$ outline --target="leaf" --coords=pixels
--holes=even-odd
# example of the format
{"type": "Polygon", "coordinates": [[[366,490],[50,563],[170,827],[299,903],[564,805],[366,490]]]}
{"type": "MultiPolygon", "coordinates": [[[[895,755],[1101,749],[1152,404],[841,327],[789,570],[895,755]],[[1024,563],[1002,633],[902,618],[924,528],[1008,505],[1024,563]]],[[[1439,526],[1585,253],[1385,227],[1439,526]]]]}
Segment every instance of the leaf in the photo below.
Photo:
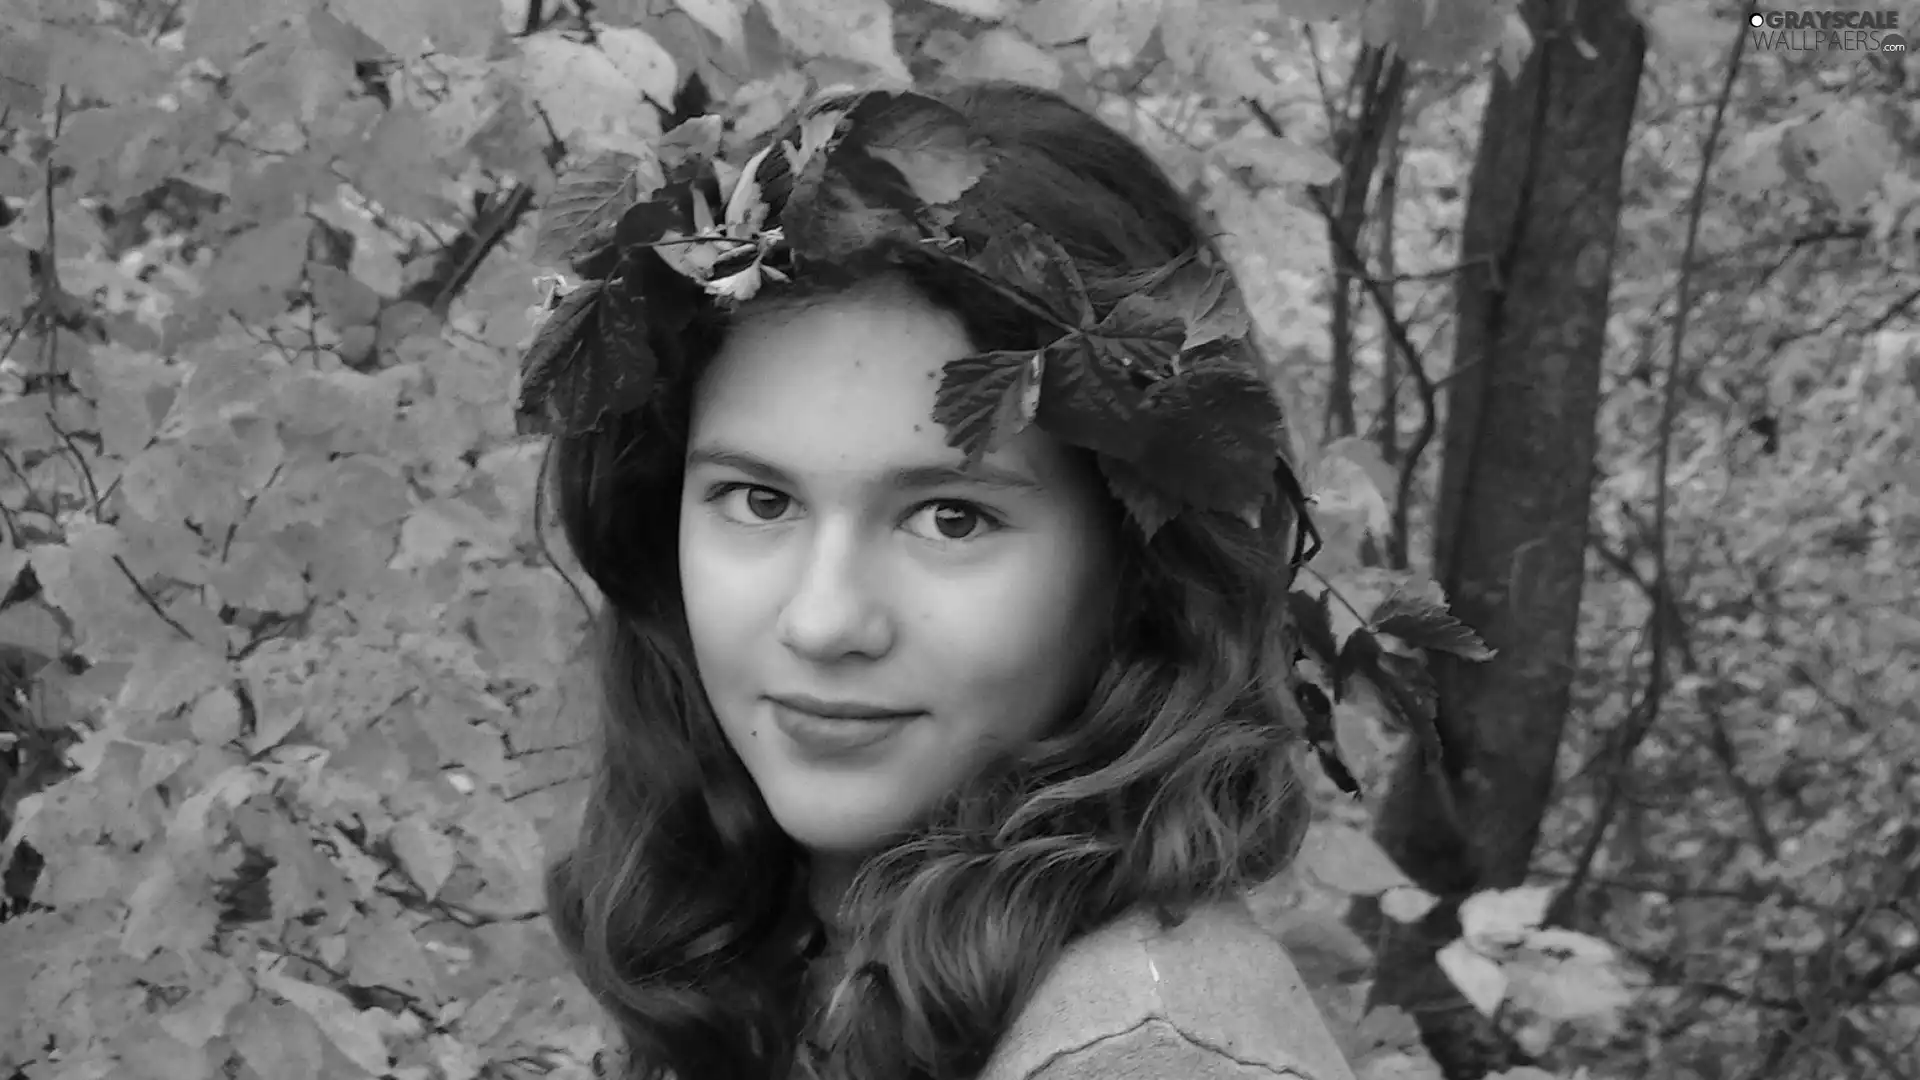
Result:
{"type": "Polygon", "coordinates": [[[1354,828],[1330,822],[1315,822],[1309,828],[1296,864],[1325,884],[1348,894],[1374,896],[1395,888],[1418,888],[1372,838],[1354,828]]]}
{"type": "Polygon", "coordinates": [[[1135,293],[1122,298],[1088,335],[1103,361],[1156,378],[1162,378],[1174,372],[1178,365],[1176,358],[1188,333],[1180,311],[1165,300],[1150,293],[1135,293]]]}
{"type": "Polygon", "coordinates": [[[93,99],[109,104],[145,101],[160,93],[172,70],[155,48],[144,41],[107,26],[91,23],[59,23],[50,20],[37,22],[41,44],[46,50],[47,68],[45,77],[48,85],[63,85],[69,100],[93,99]]]}
{"type": "Polygon", "coordinates": [[[1393,1050],[1356,1063],[1355,1080],[1447,1080],[1440,1067],[1430,1056],[1398,1050],[1393,1050]]]}
{"type": "Polygon", "coordinates": [[[728,46],[737,49],[745,47],[745,36],[743,14],[739,0],[675,0],[675,5],[702,27],[713,34],[728,46]]]}
{"type": "Polygon", "coordinates": [[[120,953],[135,960],[144,960],[164,949],[192,956],[211,945],[217,930],[217,918],[210,887],[189,867],[181,865],[174,859],[163,855],[152,860],[145,877],[127,896],[128,915],[119,937],[120,953]]]}
{"type": "Polygon", "coordinates": [[[520,41],[520,82],[570,149],[589,151],[615,150],[633,154],[643,153],[645,145],[658,135],[659,119],[657,111],[644,103],[644,93],[603,50],[543,32],[520,41]]]}
{"type": "Polygon", "coordinates": [[[1375,632],[1389,634],[1417,647],[1446,652],[1474,661],[1488,661],[1496,655],[1477,635],[1442,606],[1396,589],[1371,614],[1368,621],[1375,632]]]}
{"type": "MultiPolygon", "coordinates": [[[[1082,336],[1072,335],[1048,349],[1038,420],[1041,427],[1062,440],[1136,465],[1146,452],[1146,438],[1137,419],[1146,405],[1146,393],[1121,369],[1101,361],[1082,336]]],[[[1143,483],[1151,478],[1140,474],[1143,483]]]]}
{"type": "Polygon", "coordinates": [[[1435,958],[1441,969],[1474,1007],[1486,1016],[1492,1016],[1506,996],[1508,988],[1508,978],[1499,965],[1469,948],[1463,940],[1457,939],[1439,950],[1435,958]]]}
{"type": "Polygon", "coordinates": [[[1044,370],[1044,353],[1021,350],[990,352],[956,359],[943,366],[933,417],[947,429],[948,444],[964,452],[970,462],[1003,445],[1031,424],[1038,409],[1044,370]]]}
{"type": "Polygon", "coordinates": [[[1524,940],[1529,932],[1540,927],[1555,893],[1551,887],[1532,886],[1501,890],[1487,890],[1473,894],[1463,902],[1460,910],[1461,936],[1481,952],[1524,940]]]}
{"type": "Polygon", "coordinates": [[[774,29],[804,56],[836,57],[865,65],[887,77],[906,83],[911,77],[894,44],[892,11],[885,0],[762,0],[760,5],[774,29]]]}
{"type": "Polygon", "coordinates": [[[0,234],[0,313],[11,315],[24,311],[34,295],[34,285],[30,274],[27,250],[0,234]]]}
{"type": "Polygon", "coordinates": [[[1503,967],[1510,980],[1509,998],[1529,1011],[1555,1021],[1584,1022],[1611,1029],[1617,1026],[1620,1013],[1635,1002],[1636,994],[1623,975],[1617,952],[1610,944],[1579,932],[1557,929],[1532,930],[1518,953],[1503,957],[1503,967]]]}
{"type": "Polygon", "coordinates": [[[920,94],[875,92],[865,95],[849,114],[850,132],[845,149],[862,148],[868,155],[894,166],[906,180],[911,191],[926,206],[951,203],[975,185],[989,165],[987,144],[975,137],[966,118],[951,107],[920,94]]]}
{"type": "Polygon", "coordinates": [[[1055,239],[1029,222],[1019,222],[1008,230],[991,232],[978,253],[968,260],[969,267],[1004,285],[1011,286],[1038,303],[1056,319],[1070,327],[1089,328],[1095,323],[1093,304],[1074,261],[1055,239]]]}
{"type": "Polygon", "coordinates": [[[213,970],[197,984],[194,994],[172,1010],[158,1017],[158,1023],[167,1033],[184,1045],[197,1048],[228,1033],[230,1017],[252,996],[253,985],[245,972],[217,954],[196,957],[196,963],[213,970]]]}
{"type": "Polygon", "coordinates": [[[993,27],[972,38],[963,49],[946,61],[944,68],[946,74],[955,81],[976,82],[1003,80],[1049,89],[1058,89],[1062,83],[1063,75],[1059,60],[1050,52],[1039,47],[1015,31],[1004,27],[993,27]]]}
{"type": "Polygon", "coordinates": [[[650,99],[663,107],[671,105],[680,81],[677,65],[673,57],[652,36],[634,27],[601,26],[596,28],[596,43],[610,60],[616,70],[650,99]]]}
{"type": "Polygon", "coordinates": [[[1092,27],[1088,39],[1088,51],[1095,64],[1105,67],[1120,67],[1132,63],[1146,46],[1159,24],[1164,0],[1111,0],[1109,13],[1092,27]]]}
{"type": "Polygon", "coordinates": [[[311,1018],[292,1005],[271,1003],[260,998],[241,1006],[234,1018],[232,1039],[240,1055],[259,1077],[277,1080],[321,1080],[325,1058],[321,1033],[311,1018]]]}
{"type": "Polygon", "coordinates": [[[427,11],[441,0],[411,0],[405,3],[394,3],[389,0],[330,0],[329,7],[336,16],[361,31],[398,59],[409,60],[421,57],[434,48],[428,37],[432,31],[427,11]]]}
{"type": "Polygon", "coordinates": [[[373,1014],[379,1010],[360,1010],[339,992],[290,977],[284,973],[286,959],[263,951],[256,960],[255,973],[259,985],[277,994],[309,1016],[324,1036],[352,1062],[374,1076],[386,1075],[390,1062],[379,1023],[373,1014]]]}
{"type": "Polygon", "coordinates": [[[250,229],[229,242],[207,274],[207,287],[210,298],[247,306],[247,310],[284,309],[279,295],[299,284],[304,269],[313,222],[307,216],[299,215],[250,229]],[[265,305],[258,304],[256,298],[264,298],[265,305]]]}
{"type": "Polygon", "coordinates": [[[565,297],[540,326],[521,363],[521,388],[516,412],[529,417],[544,415],[558,379],[579,362],[584,331],[594,317],[606,284],[602,282],[587,282],[565,297]]]}
{"type": "Polygon", "coordinates": [[[1005,18],[1014,8],[1013,0],[932,0],[937,4],[950,10],[979,19],[994,20],[1005,18]]]}
{"type": "Polygon", "coordinates": [[[561,175],[540,212],[533,257],[535,262],[552,266],[568,265],[596,251],[614,239],[617,227],[630,208],[654,195],[666,181],[659,162],[649,153],[640,155],[612,152],[598,155],[561,175]]]}
{"type": "Polygon", "coordinates": [[[1162,45],[1174,69],[1231,97],[1259,101],[1271,100],[1278,88],[1263,59],[1268,24],[1274,12],[1273,5],[1262,0],[1164,0],[1160,29],[1162,45]]]}
{"type": "Polygon", "coordinates": [[[421,889],[426,899],[433,900],[444,885],[454,866],[455,849],[452,840],[430,823],[414,816],[401,820],[391,836],[395,852],[409,876],[421,889]]]}
{"type": "Polygon", "coordinates": [[[1178,516],[1182,508],[1178,501],[1152,486],[1133,466],[1118,458],[1101,453],[1096,459],[1109,491],[1125,508],[1129,517],[1141,531],[1143,543],[1150,542],[1158,531],[1178,516]]]}
{"type": "Polygon", "coordinates": [[[1349,983],[1362,976],[1372,967],[1373,954],[1366,944],[1343,920],[1328,912],[1302,908],[1286,911],[1270,931],[1286,948],[1307,984],[1316,988],[1349,983]]]}
{"type": "Polygon", "coordinates": [[[1019,29],[1035,42],[1044,46],[1055,46],[1085,39],[1099,26],[1114,19],[1120,6],[1119,0],[1036,0],[1020,11],[1014,20],[1019,29]]]}
{"type": "Polygon", "coordinates": [[[1274,495],[1273,476],[1278,460],[1277,436],[1282,422],[1279,407],[1265,381],[1232,360],[1212,358],[1195,361],[1179,373],[1154,385],[1147,394],[1148,439],[1135,463],[1157,485],[1197,508],[1235,513],[1257,510],[1274,495]]]}
{"type": "Polygon", "coordinates": [[[1388,889],[1380,895],[1381,910],[1388,918],[1403,924],[1418,923],[1438,904],[1438,897],[1416,886],[1397,886],[1388,889]]]}
{"type": "Polygon", "coordinates": [[[337,327],[343,329],[374,324],[380,312],[380,296],[353,276],[326,263],[308,262],[306,271],[313,302],[316,309],[337,327]]]}
{"type": "Polygon", "coordinates": [[[1250,170],[1262,183],[1283,186],[1314,185],[1330,183],[1340,175],[1340,165],[1318,149],[1284,136],[1274,136],[1256,127],[1250,127],[1239,134],[1218,144],[1214,151],[1225,166],[1250,170]]]}

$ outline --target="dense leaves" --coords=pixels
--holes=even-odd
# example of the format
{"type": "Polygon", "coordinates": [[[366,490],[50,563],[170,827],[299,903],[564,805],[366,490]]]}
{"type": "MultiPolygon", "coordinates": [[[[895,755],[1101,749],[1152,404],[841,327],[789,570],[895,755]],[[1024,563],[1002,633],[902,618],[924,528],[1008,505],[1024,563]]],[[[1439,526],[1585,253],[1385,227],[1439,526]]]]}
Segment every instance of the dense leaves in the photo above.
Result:
{"type": "Polygon", "coordinates": [[[1102,317],[1042,238],[1014,237],[976,258],[1069,334],[1042,354],[979,358],[941,386],[942,422],[986,446],[1033,422],[1100,450],[1104,478],[1148,534],[1169,521],[1168,483],[1239,514],[1255,496],[1228,477],[1171,472],[1169,434],[1131,426],[1150,397],[1211,422],[1195,436],[1245,464],[1296,453],[1326,545],[1299,582],[1305,734],[1345,794],[1324,800],[1298,869],[1255,897],[1262,919],[1289,944],[1364,1079],[1437,1076],[1406,1011],[1371,1006],[1371,947],[1343,918],[1356,896],[1441,938],[1451,980],[1552,1068],[1507,1077],[1900,1075],[1919,1024],[1914,763],[1920,627],[1899,603],[1920,579],[1916,453],[1912,135],[1888,88],[1911,74],[1883,56],[1766,50],[1750,55],[1713,181],[1683,407],[1664,421],[1650,357],[1672,325],[1673,254],[1710,86],[1739,27],[1735,12],[1692,0],[1636,2],[1655,48],[1622,227],[1595,553],[1563,792],[1535,864],[1539,883],[1578,883],[1567,922],[1551,926],[1541,885],[1445,898],[1414,888],[1368,838],[1369,814],[1434,710],[1422,651],[1498,664],[1428,579],[1376,557],[1395,533],[1421,535],[1434,458],[1414,451],[1438,326],[1428,292],[1452,265],[1479,63],[1513,69],[1530,44],[1510,3],[1157,0],[677,0],[676,4],[460,3],[0,2],[0,814],[5,908],[0,937],[0,1072],[31,1077],[585,1077],[601,1040],[596,1011],[558,961],[538,909],[544,841],[566,835],[587,753],[581,606],[533,531],[534,427],[589,426],[645,402],[659,357],[613,292],[692,284],[690,297],[743,298],[782,272],[755,238],[780,223],[803,253],[965,232],[992,162],[917,97],[884,92],[797,114],[822,84],[996,76],[1061,88],[1135,132],[1209,208],[1248,287],[1244,298],[1195,265],[1102,317]],[[1322,231],[1306,187],[1343,176],[1338,87],[1363,43],[1391,44],[1418,62],[1401,125],[1391,229],[1372,226],[1365,267],[1403,322],[1356,346],[1366,434],[1324,440],[1309,403],[1329,392],[1322,231]],[[1251,332],[1278,358],[1287,427],[1204,356],[1251,332]],[[1650,624],[1665,620],[1676,675],[1655,708],[1641,674],[1650,624]],[[1676,491],[1664,529],[1685,566],[1657,567],[1649,506],[1663,483],[1676,491]],[[858,211],[811,236],[794,203],[858,211]],[[1675,467],[1655,476],[1647,448],[1670,436],[1675,467]]]}

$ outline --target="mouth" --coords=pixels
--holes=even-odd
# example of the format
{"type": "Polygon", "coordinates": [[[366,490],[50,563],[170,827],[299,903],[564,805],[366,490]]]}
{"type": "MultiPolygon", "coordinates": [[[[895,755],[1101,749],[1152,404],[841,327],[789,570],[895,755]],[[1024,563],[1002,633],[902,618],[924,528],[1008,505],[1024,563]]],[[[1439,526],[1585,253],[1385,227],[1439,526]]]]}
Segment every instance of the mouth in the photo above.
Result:
{"type": "Polygon", "coordinates": [[[768,700],[788,710],[824,720],[877,721],[904,720],[923,715],[922,710],[902,709],[861,702],[825,700],[804,695],[780,696],[768,695],[768,700]]]}
{"type": "Polygon", "coordinates": [[[801,696],[789,697],[768,696],[766,700],[772,705],[773,722],[790,746],[803,757],[820,761],[853,759],[862,760],[891,742],[926,713],[857,702],[833,702],[801,696]]]}

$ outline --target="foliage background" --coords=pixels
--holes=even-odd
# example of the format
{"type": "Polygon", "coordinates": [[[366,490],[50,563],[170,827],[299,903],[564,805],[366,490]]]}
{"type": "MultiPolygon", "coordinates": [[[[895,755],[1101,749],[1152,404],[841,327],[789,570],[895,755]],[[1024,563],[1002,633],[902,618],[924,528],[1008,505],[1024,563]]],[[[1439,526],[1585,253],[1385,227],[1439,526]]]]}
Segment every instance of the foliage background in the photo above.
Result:
{"type": "MultiPolygon", "coordinates": [[[[536,299],[532,208],[572,160],[644,146],[687,115],[722,112],[739,142],[775,123],[812,81],[1005,77],[1062,88],[1153,148],[1224,230],[1290,402],[1331,547],[1314,565],[1343,640],[1392,588],[1421,594],[1436,461],[1398,458],[1425,420],[1390,329],[1402,325],[1423,374],[1444,388],[1466,179],[1491,70],[1519,65],[1531,41],[1509,0],[784,0],[0,1],[0,712],[0,815],[9,917],[0,926],[0,1074],[52,1078],[584,1076],[601,1044],[594,1009],[560,965],[538,911],[542,845],[569,832],[591,707],[579,655],[583,600],[543,553],[531,503],[540,447],[512,437],[513,362],[536,299]],[[1347,177],[1353,74],[1384,45],[1411,63],[1362,234],[1375,310],[1332,325],[1326,194],[1347,177]]],[[[1753,51],[1740,58],[1719,143],[1701,149],[1744,10],[1703,0],[1639,0],[1651,50],[1629,154],[1600,424],[1601,464],[1574,705],[1531,888],[1449,903],[1450,976],[1550,1076],[1750,1077],[1920,1074],[1920,609],[1920,382],[1913,73],[1896,57],[1753,51]],[[1679,265],[1688,199],[1706,176],[1698,258],[1679,265]],[[1649,692],[1649,651],[1675,666],[1669,686],[1649,692]],[[1684,302],[1692,331],[1668,341],[1684,302]]],[[[1335,706],[1338,742],[1369,798],[1328,797],[1301,866],[1255,902],[1295,951],[1367,1080],[1439,1076],[1404,1010],[1370,1006],[1371,949],[1342,918],[1356,894],[1413,923],[1435,907],[1365,836],[1406,737],[1364,686],[1335,706]]]]}

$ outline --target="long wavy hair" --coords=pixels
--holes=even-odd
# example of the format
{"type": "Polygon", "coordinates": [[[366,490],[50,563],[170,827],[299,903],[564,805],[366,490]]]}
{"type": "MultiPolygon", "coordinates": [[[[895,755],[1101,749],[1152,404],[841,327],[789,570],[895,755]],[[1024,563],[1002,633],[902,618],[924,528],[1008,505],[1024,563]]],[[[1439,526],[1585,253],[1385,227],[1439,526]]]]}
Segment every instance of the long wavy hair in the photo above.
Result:
{"type": "MultiPolygon", "coordinates": [[[[1296,768],[1300,721],[1291,688],[1294,647],[1286,616],[1298,515],[1285,499],[1269,506],[1258,528],[1223,514],[1183,514],[1147,542],[1122,520],[1115,607],[1091,690],[1054,733],[1014,753],[947,797],[911,835],[863,864],[843,905],[845,957],[826,1008],[808,988],[807,970],[828,933],[808,901],[808,854],[782,832],[718,726],[696,672],[678,573],[679,505],[692,387],[728,330],[720,317],[652,334],[661,370],[678,372],[645,413],[552,445],[547,481],[568,545],[603,595],[595,641],[604,701],[590,792],[577,842],[548,867],[549,917],[576,971],[619,1028],[623,1077],[688,1080],[958,1080],[977,1074],[1046,971],[1075,938],[1136,908],[1176,922],[1195,904],[1227,897],[1282,870],[1297,850],[1308,816],[1296,768]]],[[[939,93],[1004,155],[978,198],[994,214],[1036,223],[1064,245],[1103,313],[1152,269],[1212,240],[1161,169],[1134,143],[1054,94],[992,83],[939,93]]],[[[979,348],[1035,348],[1052,338],[1023,317],[923,271],[911,283],[964,322],[979,348]]]]}

